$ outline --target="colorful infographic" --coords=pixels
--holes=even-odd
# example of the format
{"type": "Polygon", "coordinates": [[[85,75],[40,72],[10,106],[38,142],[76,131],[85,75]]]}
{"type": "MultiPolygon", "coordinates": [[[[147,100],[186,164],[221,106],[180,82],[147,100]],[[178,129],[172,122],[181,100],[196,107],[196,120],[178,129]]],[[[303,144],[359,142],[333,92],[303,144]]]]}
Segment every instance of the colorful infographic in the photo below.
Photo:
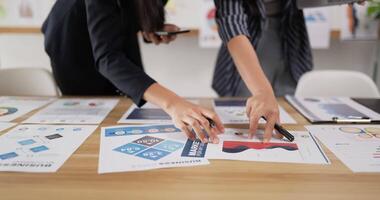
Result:
{"type": "MultiPolygon", "coordinates": [[[[249,120],[246,113],[246,100],[215,100],[214,103],[214,108],[224,124],[249,124],[249,120]]],[[[280,120],[282,124],[295,124],[296,122],[286,111],[285,109],[280,106],[279,108],[280,112],[280,120]]],[[[266,122],[262,119],[261,118],[260,123],[264,123],[266,122]]]]}
{"type": "Polygon", "coordinates": [[[99,164],[98,173],[105,173],[136,171],[174,167],[185,167],[190,166],[205,165],[210,163],[205,159],[200,157],[182,156],[184,149],[186,146],[187,137],[178,129],[173,125],[164,124],[160,125],[121,126],[102,128],[99,164]]]}
{"type": "Polygon", "coordinates": [[[55,99],[48,98],[44,98],[24,97],[0,97],[0,122],[9,122],[18,118],[26,114],[47,104],[53,101],[55,99]]]}
{"type": "Polygon", "coordinates": [[[346,166],[354,172],[380,172],[380,125],[343,125],[325,126],[321,125],[319,126],[307,126],[307,129],[314,135],[338,157],[346,166]]]}
{"type": "Polygon", "coordinates": [[[224,159],[233,160],[252,161],[275,162],[300,163],[311,164],[329,164],[330,162],[318,143],[310,133],[306,132],[291,132],[295,137],[295,142],[289,142],[285,139],[281,140],[273,138],[269,143],[262,143],[263,135],[263,131],[259,131],[254,139],[248,139],[248,130],[244,129],[226,129],[226,132],[222,135],[220,135],[221,142],[218,144],[208,144],[205,158],[212,159],[224,159]]]}
{"type": "Polygon", "coordinates": [[[240,153],[250,149],[257,150],[274,149],[278,148],[283,149],[289,151],[295,151],[299,150],[297,144],[293,143],[271,143],[253,142],[233,141],[224,141],[223,143],[223,147],[222,151],[228,153],[240,153]]]}
{"type": "Polygon", "coordinates": [[[104,119],[115,106],[119,101],[115,99],[60,99],[55,102],[37,113],[24,122],[25,123],[50,124],[97,124],[101,123],[104,119]]]}
{"type": "Polygon", "coordinates": [[[63,125],[59,126],[53,125],[19,125],[0,137],[0,171],[29,172],[56,172],[64,163],[97,127],[98,126],[79,126],[63,125]]]}

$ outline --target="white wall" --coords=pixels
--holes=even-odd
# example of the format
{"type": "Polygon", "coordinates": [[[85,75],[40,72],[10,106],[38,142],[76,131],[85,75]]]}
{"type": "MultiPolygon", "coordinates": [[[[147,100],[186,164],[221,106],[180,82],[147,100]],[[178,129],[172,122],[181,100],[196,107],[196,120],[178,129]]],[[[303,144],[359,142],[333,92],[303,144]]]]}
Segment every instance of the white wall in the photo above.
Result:
{"type": "MultiPolygon", "coordinates": [[[[183,96],[204,97],[216,96],[215,92],[211,89],[211,80],[217,52],[217,49],[202,49],[198,47],[198,42],[196,37],[182,36],[173,44],[159,46],[142,44],[142,53],[147,72],[158,81],[183,96]]],[[[332,41],[331,48],[327,50],[314,50],[315,70],[326,69],[347,69],[361,71],[372,76],[373,65],[375,58],[375,42],[355,41],[348,41],[344,42],[336,41],[332,41]]],[[[49,60],[43,49],[43,37],[40,35],[32,35],[0,35],[0,68],[23,67],[38,67],[49,68],[49,60]]],[[[377,85],[380,87],[380,80],[377,85]]]]}

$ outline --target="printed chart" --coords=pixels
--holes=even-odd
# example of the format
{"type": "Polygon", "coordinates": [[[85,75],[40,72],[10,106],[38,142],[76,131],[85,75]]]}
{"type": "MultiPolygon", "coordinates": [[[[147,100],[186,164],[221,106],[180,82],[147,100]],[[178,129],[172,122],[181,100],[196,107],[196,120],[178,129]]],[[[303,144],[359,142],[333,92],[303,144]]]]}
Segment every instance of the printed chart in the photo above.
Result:
{"type": "Polygon", "coordinates": [[[166,125],[135,126],[122,126],[102,128],[99,164],[98,173],[107,173],[118,172],[137,171],[162,168],[192,166],[209,164],[207,160],[203,158],[181,156],[182,152],[185,146],[187,139],[183,133],[173,125],[166,125]]]}
{"type": "Polygon", "coordinates": [[[295,163],[316,164],[328,164],[330,163],[327,157],[311,134],[307,132],[291,132],[295,137],[295,142],[289,142],[285,139],[281,140],[273,138],[270,143],[262,143],[263,133],[261,130],[254,139],[248,139],[248,130],[244,129],[227,129],[223,135],[220,135],[221,142],[218,144],[208,144],[205,157],[209,159],[224,159],[233,160],[254,161],[277,162],[295,163]]]}
{"type": "Polygon", "coordinates": [[[53,125],[19,125],[0,137],[0,171],[31,172],[56,172],[63,164],[97,127],[98,126],[77,126],[63,125],[59,126],[53,125]]]}
{"type": "Polygon", "coordinates": [[[314,135],[336,155],[344,164],[354,172],[380,172],[380,125],[345,125],[325,126],[319,125],[321,126],[307,126],[307,129],[314,135]]]}
{"type": "Polygon", "coordinates": [[[21,97],[0,97],[0,122],[9,122],[22,116],[49,103],[53,101],[55,99],[47,98],[43,98],[21,97]]]}
{"type": "Polygon", "coordinates": [[[25,123],[50,124],[97,124],[101,123],[104,119],[115,106],[119,101],[115,99],[60,99],[55,102],[37,113],[24,122],[25,123]]]}

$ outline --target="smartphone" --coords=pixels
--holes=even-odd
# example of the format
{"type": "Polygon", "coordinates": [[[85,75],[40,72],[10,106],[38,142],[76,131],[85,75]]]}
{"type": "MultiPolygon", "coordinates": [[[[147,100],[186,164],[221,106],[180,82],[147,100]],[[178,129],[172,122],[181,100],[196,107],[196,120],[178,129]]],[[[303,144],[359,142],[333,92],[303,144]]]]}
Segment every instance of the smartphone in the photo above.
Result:
{"type": "Polygon", "coordinates": [[[155,32],[156,35],[161,36],[170,36],[180,34],[188,33],[191,31],[189,30],[186,29],[182,30],[169,32],[165,31],[159,31],[155,32]]]}

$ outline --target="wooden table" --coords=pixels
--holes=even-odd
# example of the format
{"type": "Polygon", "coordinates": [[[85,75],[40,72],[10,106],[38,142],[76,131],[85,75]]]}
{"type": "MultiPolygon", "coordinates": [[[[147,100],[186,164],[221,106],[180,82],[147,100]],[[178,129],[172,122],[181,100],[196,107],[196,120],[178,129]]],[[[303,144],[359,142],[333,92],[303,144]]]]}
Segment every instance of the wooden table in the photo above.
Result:
{"type": "MultiPolygon", "coordinates": [[[[331,165],[279,164],[271,163],[210,160],[211,164],[206,166],[155,170],[141,172],[123,173],[101,175],[97,174],[100,133],[99,127],[70,158],[57,173],[49,174],[14,173],[0,173],[0,200],[21,199],[26,200],[55,199],[104,199],[108,200],[115,199],[133,200],[148,199],[231,199],[279,199],[284,200],[289,199],[293,200],[310,199],[353,199],[357,200],[372,199],[380,199],[380,174],[354,174],[339,161],[331,152],[324,148],[332,163],[331,165]]],[[[131,104],[130,100],[122,99],[118,105],[100,126],[115,125],[119,119],[131,104]]],[[[280,103],[297,121],[300,125],[284,126],[291,130],[304,130],[303,125],[307,124],[306,120],[281,99],[280,103]]],[[[210,101],[203,99],[201,104],[211,107],[210,101]]],[[[17,120],[22,122],[27,116],[17,120]]]]}

